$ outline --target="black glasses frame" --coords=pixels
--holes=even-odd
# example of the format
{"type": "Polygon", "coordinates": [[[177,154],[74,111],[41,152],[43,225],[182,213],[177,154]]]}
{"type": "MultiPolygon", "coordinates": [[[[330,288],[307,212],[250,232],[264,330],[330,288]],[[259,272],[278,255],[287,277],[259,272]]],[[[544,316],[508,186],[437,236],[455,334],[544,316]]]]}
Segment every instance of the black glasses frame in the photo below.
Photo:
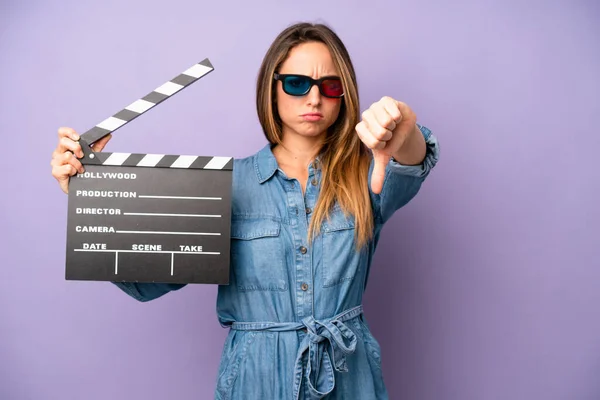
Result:
{"type": "Polygon", "coordinates": [[[285,93],[289,95],[298,97],[303,96],[310,92],[310,91],[314,85],[317,85],[319,91],[322,96],[330,98],[339,98],[343,97],[345,93],[343,93],[339,96],[330,96],[325,94],[321,86],[322,82],[326,80],[336,80],[341,82],[341,78],[336,76],[328,76],[322,77],[318,79],[314,79],[311,77],[305,75],[295,74],[282,74],[274,73],[274,79],[282,82],[282,87],[285,93]],[[300,94],[290,93],[285,90],[284,79],[288,77],[299,78],[303,78],[309,80],[310,84],[308,88],[305,92],[300,94]]]}

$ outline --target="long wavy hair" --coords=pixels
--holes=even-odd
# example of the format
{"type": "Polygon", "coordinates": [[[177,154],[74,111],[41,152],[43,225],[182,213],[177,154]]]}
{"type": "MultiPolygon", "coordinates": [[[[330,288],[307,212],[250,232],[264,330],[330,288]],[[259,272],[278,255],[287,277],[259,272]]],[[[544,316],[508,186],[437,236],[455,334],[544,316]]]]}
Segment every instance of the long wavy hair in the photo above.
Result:
{"type": "Polygon", "coordinates": [[[268,141],[272,144],[280,144],[282,140],[282,122],[275,103],[276,95],[276,87],[273,77],[294,47],[305,42],[321,42],[327,46],[340,75],[344,89],[344,94],[338,117],[329,129],[320,152],[321,156],[322,181],[321,192],[316,204],[309,229],[309,240],[319,233],[323,220],[329,217],[331,210],[337,203],[346,215],[351,214],[355,222],[355,236],[358,249],[366,244],[372,235],[374,225],[368,187],[368,171],[372,153],[361,142],[354,129],[359,121],[359,103],[357,82],[353,65],[347,49],[336,33],[329,26],[304,22],[289,26],[278,35],[268,50],[264,58],[257,77],[256,103],[259,120],[268,141]]]}

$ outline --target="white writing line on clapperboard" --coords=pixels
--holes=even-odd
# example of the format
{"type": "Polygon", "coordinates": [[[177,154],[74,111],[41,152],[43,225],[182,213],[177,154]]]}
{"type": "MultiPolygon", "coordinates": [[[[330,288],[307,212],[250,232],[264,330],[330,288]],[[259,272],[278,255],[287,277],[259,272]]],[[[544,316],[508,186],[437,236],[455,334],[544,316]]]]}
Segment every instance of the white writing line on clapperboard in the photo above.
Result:
{"type": "Polygon", "coordinates": [[[181,196],[168,196],[148,195],[140,195],[139,198],[145,198],[166,199],[181,199],[202,200],[222,200],[222,198],[220,197],[203,197],[181,196]]]}
{"type": "Polygon", "coordinates": [[[157,213],[138,213],[127,212],[122,214],[125,215],[146,216],[159,216],[180,217],[191,217],[212,218],[221,218],[221,215],[203,214],[179,214],[157,213]]]}
{"type": "Polygon", "coordinates": [[[139,234],[158,234],[181,235],[210,235],[217,236],[221,235],[221,233],[209,232],[211,233],[205,232],[179,232],[157,231],[132,231],[120,230],[116,230],[116,233],[121,233],[132,234],[130,233],[139,234]]]}

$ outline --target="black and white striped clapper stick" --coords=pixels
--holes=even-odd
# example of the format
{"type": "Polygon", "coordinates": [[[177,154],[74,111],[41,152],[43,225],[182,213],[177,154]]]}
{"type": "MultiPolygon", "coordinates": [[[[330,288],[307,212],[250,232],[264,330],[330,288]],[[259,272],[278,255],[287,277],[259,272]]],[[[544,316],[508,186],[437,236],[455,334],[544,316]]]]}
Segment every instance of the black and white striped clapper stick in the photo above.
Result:
{"type": "Polygon", "coordinates": [[[190,68],[81,135],[85,172],[73,176],[69,184],[67,233],[66,280],[229,284],[233,157],[224,157],[104,152],[93,152],[89,145],[119,128],[199,79],[214,69],[207,59],[190,68]]]}
{"type": "MultiPolygon", "coordinates": [[[[105,136],[115,131],[182,90],[200,79],[214,70],[210,60],[207,58],[202,61],[195,64],[178,75],[155,89],[142,98],[137,100],[115,114],[109,117],[81,135],[79,141],[85,157],[81,160],[82,164],[101,164],[109,157],[92,152],[89,146],[105,136]],[[101,159],[96,159],[99,155],[101,159]]],[[[115,154],[110,161],[114,162],[119,157],[115,154]]]]}

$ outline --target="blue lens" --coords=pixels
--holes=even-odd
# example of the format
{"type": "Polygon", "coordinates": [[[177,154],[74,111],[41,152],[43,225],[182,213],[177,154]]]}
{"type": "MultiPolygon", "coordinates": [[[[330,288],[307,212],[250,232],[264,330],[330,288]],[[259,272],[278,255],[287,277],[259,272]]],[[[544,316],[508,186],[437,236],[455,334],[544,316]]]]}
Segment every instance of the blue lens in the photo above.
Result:
{"type": "Polygon", "coordinates": [[[310,81],[304,77],[286,77],[284,80],[284,90],[292,95],[302,95],[308,92],[310,85],[310,81]]]}

